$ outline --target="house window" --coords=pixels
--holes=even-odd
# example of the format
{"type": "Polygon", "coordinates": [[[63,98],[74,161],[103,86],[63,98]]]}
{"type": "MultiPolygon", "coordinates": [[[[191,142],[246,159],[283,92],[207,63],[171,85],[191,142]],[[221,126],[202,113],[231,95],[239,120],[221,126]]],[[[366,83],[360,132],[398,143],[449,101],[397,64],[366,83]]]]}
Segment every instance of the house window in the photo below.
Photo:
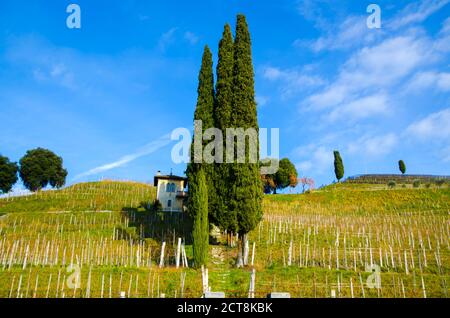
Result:
{"type": "Polygon", "coordinates": [[[172,200],[168,200],[168,207],[171,208],[172,206],[172,200]]]}
{"type": "Polygon", "coordinates": [[[171,193],[176,192],[176,185],[173,183],[168,183],[166,187],[166,192],[171,193]]]}

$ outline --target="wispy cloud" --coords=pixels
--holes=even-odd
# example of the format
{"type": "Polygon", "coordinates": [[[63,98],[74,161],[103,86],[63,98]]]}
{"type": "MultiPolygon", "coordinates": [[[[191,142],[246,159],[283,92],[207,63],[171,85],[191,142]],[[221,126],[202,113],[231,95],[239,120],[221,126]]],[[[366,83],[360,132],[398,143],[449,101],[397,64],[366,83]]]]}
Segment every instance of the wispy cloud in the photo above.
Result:
{"type": "Polygon", "coordinates": [[[425,72],[421,72],[416,74],[412,79],[406,86],[405,90],[409,93],[415,93],[415,94],[419,93],[424,89],[433,89],[443,91],[450,91],[450,73],[444,72],[427,71],[425,72]]]}
{"type": "Polygon", "coordinates": [[[430,16],[448,4],[450,0],[423,0],[414,2],[405,7],[399,14],[387,23],[388,27],[395,29],[411,24],[423,22],[430,16]]]}
{"type": "Polygon", "coordinates": [[[164,52],[170,44],[171,45],[175,40],[175,33],[176,33],[178,29],[177,27],[174,27],[170,29],[162,34],[159,40],[158,45],[159,49],[164,52]]]}
{"type": "Polygon", "coordinates": [[[171,143],[170,134],[166,134],[158,139],[149,143],[141,148],[135,152],[131,154],[126,155],[113,162],[109,163],[99,166],[77,175],[73,179],[73,181],[89,176],[93,175],[97,175],[104,172],[117,168],[121,167],[139,158],[146,156],[155,152],[162,148],[171,143]]]}
{"type": "Polygon", "coordinates": [[[195,33],[188,31],[184,33],[184,38],[189,44],[194,45],[198,43],[199,39],[199,38],[195,33]]]}
{"type": "Polygon", "coordinates": [[[362,44],[367,44],[372,42],[382,34],[383,34],[382,30],[368,30],[366,23],[367,16],[351,16],[342,21],[339,25],[328,30],[326,35],[320,37],[314,40],[306,40],[298,39],[294,42],[294,46],[302,48],[307,47],[313,51],[318,52],[326,50],[338,50],[354,48],[362,44]]]}
{"type": "Polygon", "coordinates": [[[406,133],[412,135],[416,138],[423,140],[438,139],[447,141],[450,145],[450,107],[441,111],[433,113],[424,118],[423,119],[413,123],[407,128],[406,133]]]}
{"type": "Polygon", "coordinates": [[[306,109],[316,111],[328,110],[326,117],[335,120],[343,117],[353,119],[363,119],[373,115],[385,114],[388,110],[387,105],[388,99],[392,108],[393,99],[390,91],[406,77],[415,71],[420,66],[429,63],[434,55],[426,48],[430,45],[427,39],[411,35],[409,36],[399,36],[387,39],[376,45],[362,48],[351,55],[338,73],[337,79],[323,89],[309,96],[301,105],[306,109]]]}
{"type": "Polygon", "coordinates": [[[328,114],[324,115],[324,119],[328,121],[333,122],[342,118],[347,118],[351,121],[369,118],[376,115],[384,115],[389,113],[388,102],[388,98],[385,94],[381,93],[363,97],[341,105],[342,106],[337,107],[328,114]]]}
{"type": "Polygon", "coordinates": [[[393,133],[389,133],[384,135],[374,136],[370,136],[366,135],[353,142],[349,144],[347,149],[350,154],[356,154],[374,156],[380,156],[384,155],[389,154],[398,143],[399,140],[397,135],[393,133]]]}
{"type": "Polygon", "coordinates": [[[301,174],[305,175],[312,172],[318,175],[322,175],[331,169],[333,162],[333,149],[330,148],[323,145],[310,144],[306,146],[299,147],[294,151],[296,156],[303,159],[295,164],[296,168],[299,169],[301,174]]]}
{"type": "Polygon", "coordinates": [[[262,77],[267,80],[280,83],[281,98],[286,98],[290,97],[294,95],[298,92],[309,88],[322,86],[327,83],[320,77],[316,75],[311,74],[303,70],[291,69],[283,69],[275,67],[270,66],[262,67],[262,77]]]}

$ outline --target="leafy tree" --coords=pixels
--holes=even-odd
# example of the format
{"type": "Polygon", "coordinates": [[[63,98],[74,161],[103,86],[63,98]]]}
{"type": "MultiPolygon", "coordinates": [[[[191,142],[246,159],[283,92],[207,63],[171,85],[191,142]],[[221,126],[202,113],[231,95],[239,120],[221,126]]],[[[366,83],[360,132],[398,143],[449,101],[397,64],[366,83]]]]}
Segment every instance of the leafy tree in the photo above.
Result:
{"type": "Polygon", "coordinates": [[[308,191],[314,190],[315,186],[315,182],[314,179],[305,177],[299,179],[299,183],[301,183],[302,187],[302,192],[305,193],[306,189],[306,187],[308,187],[308,191]]]}
{"type": "MultiPolygon", "coordinates": [[[[224,28],[223,34],[219,44],[218,55],[216,91],[216,99],[214,113],[215,123],[215,127],[225,133],[227,128],[233,127],[231,119],[233,96],[233,78],[234,56],[234,41],[230,26],[227,24],[224,28]]],[[[226,230],[230,234],[237,232],[237,219],[235,211],[229,209],[230,184],[232,184],[231,175],[231,168],[229,164],[225,163],[226,156],[224,151],[223,163],[217,163],[215,166],[215,176],[214,181],[216,193],[216,202],[215,209],[212,213],[217,224],[222,230],[226,230]]],[[[225,149],[226,142],[224,138],[223,145],[223,149],[225,149]]]]}
{"type": "Polygon", "coordinates": [[[298,179],[296,175],[290,175],[289,178],[289,186],[291,189],[291,190],[295,188],[299,183],[298,184],[298,179]]]}
{"type": "Polygon", "coordinates": [[[391,188],[395,188],[396,186],[396,182],[392,180],[388,182],[388,187],[391,188]]]}
{"type": "Polygon", "coordinates": [[[276,185],[272,175],[261,175],[261,180],[263,184],[263,190],[265,194],[270,194],[276,190],[276,185]]]}
{"type": "Polygon", "coordinates": [[[399,168],[400,172],[404,175],[406,172],[406,166],[403,160],[400,160],[399,163],[399,168]]]}
{"type": "Polygon", "coordinates": [[[339,151],[334,151],[334,163],[335,175],[338,181],[339,182],[344,176],[344,167],[342,159],[340,155],[339,151]]]}
{"type": "Polygon", "coordinates": [[[194,266],[199,267],[202,265],[206,265],[208,257],[209,235],[208,206],[208,190],[205,175],[203,171],[199,170],[197,174],[197,183],[193,184],[189,189],[192,203],[191,208],[193,208],[195,212],[195,216],[193,230],[193,246],[194,266]]]}
{"type": "MultiPolygon", "coordinates": [[[[232,173],[231,175],[233,182],[230,186],[231,190],[230,197],[230,211],[237,216],[238,233],[240,238],[237,265],[241,267],[244,245],[248,233],[255,228],[262,218],[262,184],[260,178],[260,171],[259,158],[255,163],[251,163],[249,159],[250,149],[250,144],[246,142],[245,163],[236,163],[232,164],[232,173]]],[[[252,60],[251,41],[246,18],[242,15],[237,15],[237,22],[234,47],[233,90],[233,111],[231,114],[231,121],[235,127],[246,129],[252,128],[259,132],[254,87],[254,72],[252,60]]],[[[258,143],[256,149],[260,149],[258,143]]],[[[259,153],[255,154],[258,158],[259,153]]]]}
{"type": "Polygon", "coordinates": [[[63,159],[49,150],[41,148],[27,151],[26,155],[20,160],[20,165],[19,174],[26,188],[32,191],[36,191],[40,190],[48,185],[58,188],[62,187],[65,183],[67,172],[63,167],[63,159]]]}
{"type": "Polygon", "coordinates": [[[281,190],[293,185],[293,184],[297,185],[297,178],[298,174],[296,169],[293,163],[287,158],[284,158],[280,160],[279,165],[279,170],[276,172],[275,177],[276,188],[281,190]],[[292,180],[295,179],[295,181],[292,180]]]}
{"type": "Polygon", "coordinates": [[[11,190],[13,186],[17,181],[17,177],[18,167],[16,163],[14,162],[10,162],[10,160],[6,157],[4,157],[0,155],[0,193],[7,193],[11,190]]]}
{"type": "MultiPolygon", "coordinates": [[[[215,98],[212,54],[208,46],[205,46],[202,61],[201,67],[198,79],[199,80],[198,89],[198,96],[196,108],[194,116],[194,121],[202,121],[202,135],[208,129],[214,127],[214,119],[213,115],[215,98]]],[[[186,173],[187,173],[189,189],[197,183],[198,175],[199,171],[202,169],[205,175],[208,189],[209,201],[209,212],[214,210],[215,197],[214,184],[214,165],[202,162],[197,164],[194,159],[194,147],[192,147],[191,154],[191,162],[188,166],[186,173]]],[[[197,211],[191,207],[192,203],[189,197],[188,202],[188,210],[192,217],[197,211]]],[[[216,223],[213,214],[210,215],[212,223],[216,223]]],[[[202,150],[208,142],[202,140],[202,150]]]]}
{"type": "MultiPolygon", "coordinates": [[[[298,174],[296,169],[294,165],[288,158],[284,158],[278,162],[279,167],[278,171],[274,174],[261,176],[265,193],[267,194],[272,193],[276,194],[277,190],[281,190],[290,187],[296,187],[298,184],[298,179],[297,181],[298,174]]],[[[272,163],[277,159],[271,159],[272,163]]],[[[265,165],[262,162],[261,165],[265,165]]]]}

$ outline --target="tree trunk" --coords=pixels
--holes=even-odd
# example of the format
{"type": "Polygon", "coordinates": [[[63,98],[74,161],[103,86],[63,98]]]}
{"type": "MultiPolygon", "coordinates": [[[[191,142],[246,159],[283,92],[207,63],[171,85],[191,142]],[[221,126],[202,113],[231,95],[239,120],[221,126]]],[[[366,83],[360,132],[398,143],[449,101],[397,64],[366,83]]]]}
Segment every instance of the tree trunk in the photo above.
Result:
{"type": "Polygon", "coordinates": [[[238,250],[236,262],[236,266],[237,268],[241,268],[244,266],[243,261],[244,243],[245,245],[244,236],[246,235],[239,235],[238,246],[238,250]]]}

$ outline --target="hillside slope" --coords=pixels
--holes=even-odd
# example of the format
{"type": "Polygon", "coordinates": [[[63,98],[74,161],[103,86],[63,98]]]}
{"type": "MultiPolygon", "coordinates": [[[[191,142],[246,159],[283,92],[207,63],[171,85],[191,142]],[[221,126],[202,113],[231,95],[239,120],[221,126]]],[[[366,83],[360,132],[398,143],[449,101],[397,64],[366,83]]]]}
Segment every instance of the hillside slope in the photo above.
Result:
{"type": "Polygon", "coordinates": [[[300,195],[270,195],[265,197],[264,205],[266,206],[265,212],[269,214],[274,213],[270,211],[280,211],[294,205],[298,207],[298,213],[307,212],[312,209],[318,209],[333,213],[336,211],[353,213],[358,211],[365,212],[400,212],[398,211],[409,212],[432,211],[448,214],[450,207],[450,188],[446,187],[438,188],[418,188],[420,189],[406,188],[388,189],[384,186],[367,184],[354,184],[342,183],[344,184],[331,185],[320,190],[300,195]],[[279,208],[275,208],[278,204],[279,208]]]}
{"type": "MultiPolygon", "coordinates": [[[[269,195],[264,197],[264,219],[249,236],[249,261],[254,265],[244,269],[235,269],[236,248],[225,246],[225,236],[210,245],[209,284],[214,291],[224,291],[227,297],[247,297],[251,267],[256,270],[255,297],[264,297],[272,291],[290,292],[293,297],[331,297],[333,292],[338,298],[363,297],[449,297],[450,265],[449,215],[450,189],[403,189],[389,190],[369,185],[334,185],[313,193],[297,195],[269,195]],[[366,283],[372,274],[368,265],[379,266],[381,283],[380,288],[373,288],[366,283]]],[[[28,197],[0,201],[0,297],[118,297],[122,291],[129,297],[200,297],[202,293],[201,271],[192,268],[192,251],[183,214],[147,213],[132,208],[154,199],[155,189],[149,185],[131,183],[101,182],[81,184],[59,191],[45,192],[28,197]],[[65,283],[68,265],[73,263],[81,268],[81,285],[79,289],[71,289],[65,283]],[[175,268],[178,237],[186,244],[186,256],[190,267],[175,268]],[[112,213],[88,213],[112,209],[112,213]],[[166,249],[162,253],[162,241],[166,249]]]]}
{"type": "Polygon", "coordinates": [[[85,211],[120,211],[126,208],[136,208],[142,205],[147,205],[155,200],[156,196],[156,189],[148,184],[129,182],[101,181],[103,182],[80,183],[60,190],[50,191],[44,191],[28,196],[0,199],[0,213],[25,212],[36,212],[85,211]]]}

